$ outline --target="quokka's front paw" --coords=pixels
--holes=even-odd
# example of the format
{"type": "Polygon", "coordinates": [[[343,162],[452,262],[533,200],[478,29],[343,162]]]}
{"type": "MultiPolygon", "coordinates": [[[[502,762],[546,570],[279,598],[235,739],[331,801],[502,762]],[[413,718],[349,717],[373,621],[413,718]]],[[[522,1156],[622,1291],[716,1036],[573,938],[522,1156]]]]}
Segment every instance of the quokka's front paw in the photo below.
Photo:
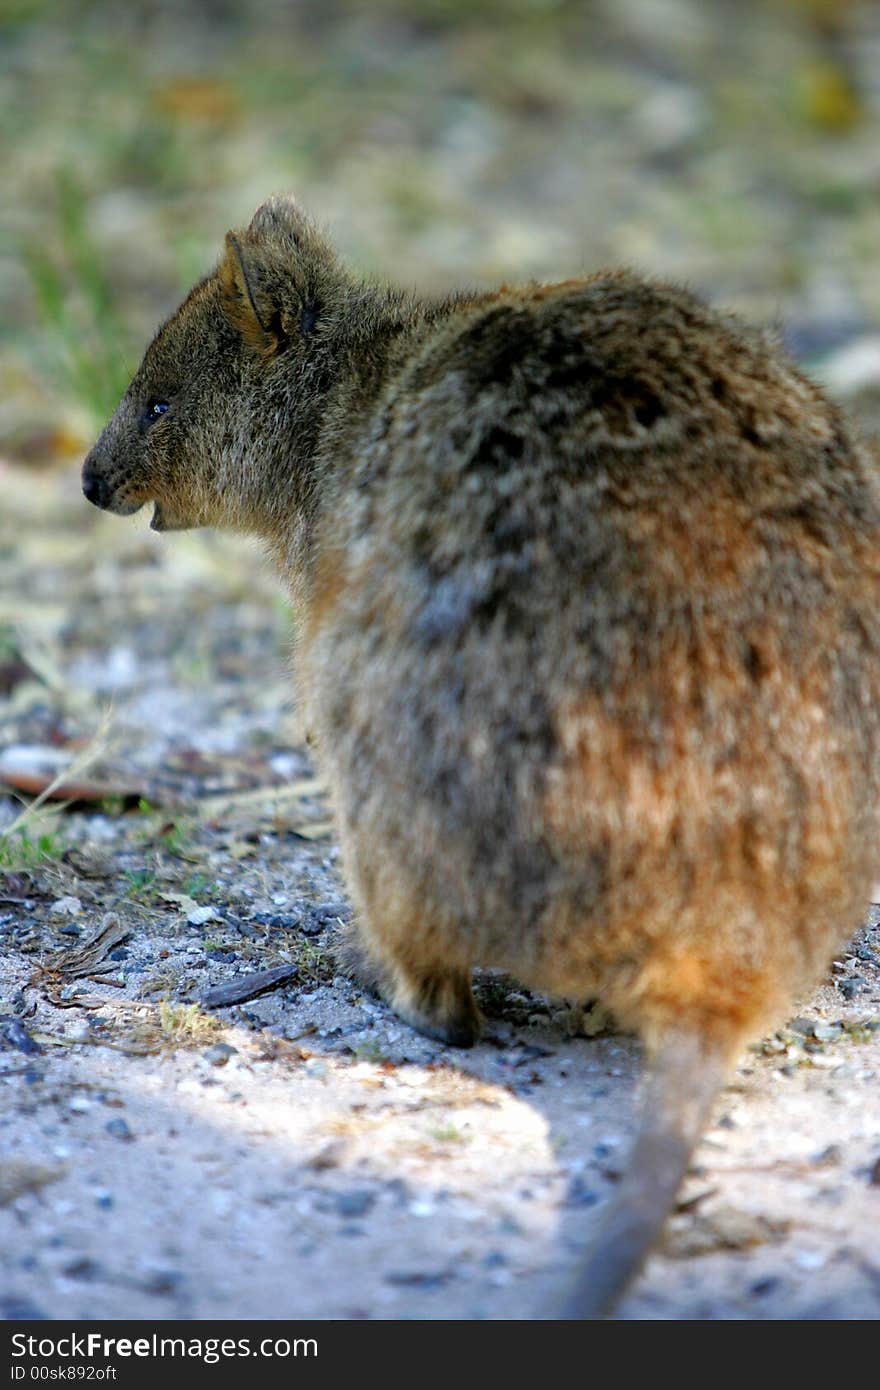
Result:
{"type": "Polygon", "coordinates": [[[334,932],[331,944],[332,953],[341,971],[352,978],[365,991],[377,997],[384,995],[387,976],[375,958],[369,951],[358,927],[356,920],[350,919],[340,924],[334,932]]]}

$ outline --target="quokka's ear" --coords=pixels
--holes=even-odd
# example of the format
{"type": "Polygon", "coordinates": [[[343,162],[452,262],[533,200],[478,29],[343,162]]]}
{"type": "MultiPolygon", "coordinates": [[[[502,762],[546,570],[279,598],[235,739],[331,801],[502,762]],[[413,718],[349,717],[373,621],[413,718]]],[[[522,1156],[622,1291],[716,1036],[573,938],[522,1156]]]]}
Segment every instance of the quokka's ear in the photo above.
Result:
{"type": "Polygon", "coordinates": [[[300,331],[300,318],[304,304],[323,299],[327,277],[337,277],[335,252],[310,220],[300,212],[292,198],[278,194],[260,205],[245,231],[227,233],[225,255],[219,271],[226,312],[248,345],[263,356],[272,356],[300,331]]]}
{"type": "Polygon", "coordinates": [[[287,195],[273,195],[257,208],[244,236],[247,240],[260,248],[267,258],[276,257],[276,262],[287,265],[296,264],[313,275],[332,268],[337,264],[336,252],[312,220],[300,210],[293,198],[287,195]]]}
{"type": "Polygon", "coordinates": [[[310,229],[309,219],[299,210],[292,196],[276,193],[259,206],[253,215],[248,231],[251,236],[288,254],[300,246],[303,237],[310,229]]]}
{"type": "Polygon", "coordinates": [[[246,234],[241,238],[231,231],[226,235],[225,254],[220,266],[219,275],[227,314],[248,345],[262,355],[270,356],[277,352],[286,337],[282,320],[280,303],[272,293],[268,265],[262,263],[261,250],[246,234]]]}

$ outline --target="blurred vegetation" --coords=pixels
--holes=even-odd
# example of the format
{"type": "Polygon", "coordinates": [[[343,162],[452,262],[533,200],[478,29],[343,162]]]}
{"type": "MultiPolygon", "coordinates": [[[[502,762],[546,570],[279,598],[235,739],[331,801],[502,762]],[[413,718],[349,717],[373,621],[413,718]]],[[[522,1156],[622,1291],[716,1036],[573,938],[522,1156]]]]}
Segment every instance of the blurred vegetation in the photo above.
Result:
{"type": "Polygon", "coordinates": [[[21,250],[45,332],[50,367],[55,369],[65,389],[99,420],[112,411],[129,382],[132,370],[132,354],[124,355],[124,333],[115,304],[114,290],[102,264],[98,247],[87,229],[83,192],[69,175],[59,177],[58,238],[62,254],[54,257],[46,243],[25,243],[21,250]]]}
{"type": "Polygon", "coordinates": [[[753,315],[802,322],[808,345],[880,318],[880,238],[880,6],[867,0],[382,0],[365,6],[352,0],[196,0],[183,8],[172,0],[0,0],[0,90],[5,108],[0,143],[5,196],[0,218],[0,455],[37,464],[78,453],[113,407],[148,337],[185,287],[210,266],[228,226],[242,223],[268,191],[290,188],[332,230],[343,250],[366,269],[430,287],[566,275],[612,260],[687,280],[753,315]]]}

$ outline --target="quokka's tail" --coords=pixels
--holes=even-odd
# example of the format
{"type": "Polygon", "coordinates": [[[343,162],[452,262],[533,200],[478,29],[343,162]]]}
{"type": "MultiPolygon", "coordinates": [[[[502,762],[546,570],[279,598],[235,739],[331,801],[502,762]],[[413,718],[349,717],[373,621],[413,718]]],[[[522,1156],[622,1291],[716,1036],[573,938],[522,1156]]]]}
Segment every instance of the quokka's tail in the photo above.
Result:
{"type": "Polygon", "coordinates": [[[598,1319],[608,1315],[637,1273],[657,1237],[689,1163],[690,1156],[705,1126],[710,1108],[726,1078],[731,1048],[714,1046],[697,1035],[678,1035],[669,1039],[659,1050],[644,1100],[640,1127],[630,1158],[627,1171],[601,1219],[596,1238],[578,1272],[577,1279],[560,1315],[567,1320],[598,1319]]]}

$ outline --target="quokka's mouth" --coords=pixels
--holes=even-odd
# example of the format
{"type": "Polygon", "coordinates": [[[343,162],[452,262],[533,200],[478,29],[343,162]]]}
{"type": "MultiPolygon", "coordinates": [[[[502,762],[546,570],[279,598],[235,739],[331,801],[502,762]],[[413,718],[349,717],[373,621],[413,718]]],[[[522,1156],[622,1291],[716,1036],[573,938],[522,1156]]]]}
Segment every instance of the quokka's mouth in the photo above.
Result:
{"type": "Polygon", "coordinates": [[[103,509],[114,515],[125,517],[131,516],[137,513],[143,507],[143,501],[139,502],[123,500],[118,500],[112,498],[104,505],[103,509]]]}
{"type": "Polygon", "coordinates": [[[153,514],[150,524],[150,528],[158,532],[176,531],[190,529],[198,523],[184,516],[177,514],[165,507],[158,500],[154,500],[153,507],[153,514]]]}

